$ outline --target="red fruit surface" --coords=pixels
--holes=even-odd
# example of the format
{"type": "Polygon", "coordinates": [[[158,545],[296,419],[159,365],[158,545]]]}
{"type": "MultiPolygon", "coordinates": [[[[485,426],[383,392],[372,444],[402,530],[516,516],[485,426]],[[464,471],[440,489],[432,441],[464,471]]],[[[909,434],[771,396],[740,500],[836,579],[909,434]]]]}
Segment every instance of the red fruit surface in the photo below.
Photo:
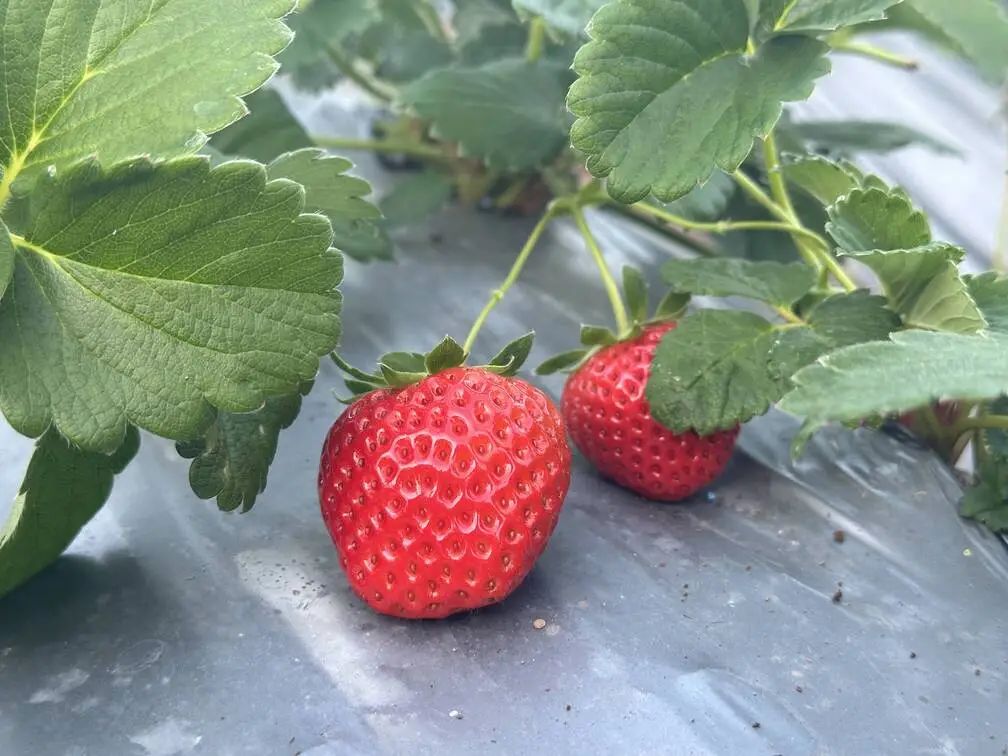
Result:
{"type": "Polygon", "coordinates": [[[463,367],[442,371],[404,389],[372,391],[351,405],[330,429],[322,454],[318,481],[322,514],[353,589],[370,607],[381,613],[408,618],[437,618],[499,602],[518,586],[543,551],[556,524],[569,485],[571,455],[559,411],[542,392],[522,380],[498,376],[481,368],[463,367]]]}
{"type": "Polygon", "coordinates": [[[562,395],[562,413],[575,444],[602,475],[635,492],[651,499],[673,501],[684,499],[711,482],[722,472],[732,455],[739,428],[702,437],[691,431],[678,435],[651,418],[645,391],[652,361],[662,336],[677,325],[671,322],[646,327],[638,338],[609,346],[595,354],[568,379],[562,395]]]}

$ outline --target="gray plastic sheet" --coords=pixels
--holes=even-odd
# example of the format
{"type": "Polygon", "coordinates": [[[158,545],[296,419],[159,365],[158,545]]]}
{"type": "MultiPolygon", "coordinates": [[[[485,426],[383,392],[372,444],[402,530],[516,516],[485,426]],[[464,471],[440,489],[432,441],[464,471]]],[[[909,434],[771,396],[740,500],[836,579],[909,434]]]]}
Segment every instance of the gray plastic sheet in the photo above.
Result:
{"type": "MultiPolygon", "coordinates": [[[[535,570],[516,593],[500,606],[438,622],[404,622],[374,615],[350,594],[317,511],[315,476],[321,440],[340,408],[331,395],[341,385],[335,367],[326,363],[296,425],[284,434],[267,491],[249,516],[223,515],[186,489],[187,465],[167,443],[145,436],[139,457],[118,482],[111,501],[57,564],[0,603],[0,754],[312,754],[429,753],[912,754],[1003,754],[1008,747],[1008,556],[1003,542],[955,515],[958,481],[933,455],[879,433],[827,430],[795,464],[787,452],[795,421],[778,412],[749,425],[729,471],[708,491],[679,506],[648,503],[599,479],[580,457],[558,529],[535,570]]],[[[504,274],[531,223],[451,209],[400,241],[399,265],[347,266],[344,354],[362,365],[391,348],[422,348],[469,323],[504,274]]],[[[579,322],[606,322],[605,300],[575,230],[561,222],[548,233],[518,286],[491,318],[476,347],[483,354],[534,325],[538,339],[530,364],[575,342],[579,322]]],[[[671,251],[655,238],[595,212],[590,219],[615,264],[631,262],[652,273],[671,251]]],[[[2,491],[15,492],[31,445],[3,429],[2,491]]],[[[324,100],[303,111],[317,129],[348,115],[324,100]]],[[[557,396],[560,378],[542,384],[557,396]]]]}

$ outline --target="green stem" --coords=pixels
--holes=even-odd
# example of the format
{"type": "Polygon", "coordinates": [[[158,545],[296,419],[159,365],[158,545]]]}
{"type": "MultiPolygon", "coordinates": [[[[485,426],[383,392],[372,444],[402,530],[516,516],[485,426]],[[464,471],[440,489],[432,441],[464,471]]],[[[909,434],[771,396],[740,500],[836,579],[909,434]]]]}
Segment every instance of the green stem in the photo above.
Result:
{"type": "Polygon", "coordinates": [[[468,354],[471,350],[480,331],[490,313],[503,298],[506,293],[517,280],[524,266],[550,221],[560,213],[555,205],[546,211],[534,227],[501,286],[493,291],[489,299],[475,320],[463,344],[464,351],[468,354]]]}
{"type": "Polygon", "coordinates": [[[844,40],[832,42],[833,49],[839,52],[857,55],[875,60],[879,62],[906,70],[915,70],[919,69],[919,63],[915,60],[876,46],[869,43],[844,40]]]}
{"type": "Polygon", "coordinates": [[[322,135],[312,135],[311,139],[317,146],[334,149],[364,150],[368,151],[401,154],[419,158],[445,161],[453,159],[437,147],[408,141],[367,139],[347,137],[337,137],[322,135]]]}
{"type": "Polygon", "coordinates": [[[618,334],[622,335],[628,331],[630,326],[629,318],[618,286],[607,265],[602,252],[595,238],[587,224],[581,205],[575,203],[572,209],[574,220],[598,268],[601,280],[610,300],[617,328],[618,334]]]}
{"type": "Polygon", "coordinates": [[[957,436],[969,430],[986,429],[991,429],[1008,430],[1008,416],[1002,415],[977,415],[979,416],[963,418],[953,426],[952,433],[957,436]]]}
{"type": "Polygon", "coordinates": [[[738,221],[698,222],[671,213],[655,206],[644,203],[638,203],[633,206],[638,212],[649,214],[666,222],[684,228],[709,232],[717,234],[726,234],[734,231],[751,230],[780,231],[804,237],[821,244],[825,243],[821,236],[806,228],[789,222],[767,221],[738,221]]]}
{"type": "Polygon", "coordinates": [[[530,23],[525,53],[526,60],[530,62],[534,62],[540,59],[544,50],[546,33],[546,23],[542,18],[537,16],[532,19],[530,23]]]}
{"type": "Polygon", "coordinates": [[[797,217],[781,168],[775,134],[771,131],[763,140],[763,149],[766,172],[772,195],[777,205],[782,208],[787,216],[797,223],[797,217]]]}
{"type": "Polygon", "coordinates": [[[652,216],[641,213],[636,210],[634,205],[626,205],[622,203],[612,201],[604,205],[623,214],[633,220],[645,224],[648,228],[672,239],[676,242],[704,257],[719,257],[718,251],[716,247],[705,242],[701,239],[691,235],[681,228],[669,225],[652,216]]]}
{"type": "MultiPolygon", "coordinates": [[[[784,207],[780,206],[755,182],[740,170],[736,170],[732,175],[736,182],[751,198],[766,209],[775,217],[788,224],[804,229],[815,236],[813,247],[800,240],[796,240],[796,246],[806,262],[818,270],[826,268],[848,292],[856,290],[857,286],[830,252],[828,244],[822,237],[804,228],[797,216],[788,214],[784,207]]],[[[788,231],[794,235],[813,240],[809,235],[788,231]]]]}
{"type": "Polygon", "coordinates": [[[343,74],[363,89],[383,102],[390,103],[395,99],[395,92],[391,88],[361,71],[335,45],[327,44],[324,50],[330,59],[343,74]]]}
{"type": "Polygon", "coordinates": [[[773,201],[759,185],[743,172],[738,170],[731,175],[747,195],[767,210],[775,217],[784,222],[791,223],[791,219],[786,212],[773,201]]]}
{"type": "Polygon", "coordinates": [[[790,309],[785,307],[774,306],[774,309],[786,322],[797,325],[805,325],[805,321],[790,309]]]}
{"type": "Polygon", "coordinates": [[[853,281],[840,264],[827,249],[823,249],[821,257],[822,261],[830,272],[847,292],[853,292],[858,288],[857,284],[853,281]]]}

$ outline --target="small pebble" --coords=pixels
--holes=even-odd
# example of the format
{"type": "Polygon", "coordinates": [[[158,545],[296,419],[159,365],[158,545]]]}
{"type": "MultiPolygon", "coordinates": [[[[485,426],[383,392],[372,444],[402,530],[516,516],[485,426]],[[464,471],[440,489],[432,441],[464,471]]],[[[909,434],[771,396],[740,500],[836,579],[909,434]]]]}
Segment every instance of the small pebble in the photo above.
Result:
{"type": "Polygon", "coordinates": [[[917,656],[916,652],[912,652],[914,651],[910,652],[910,657],[911,659],[915,659],[917,656]]]}
{"type": "Polygon", "coordinates": [[[541,630],[545,628],[547,624],[546,620],[541,618],[536,618],[532,623],[533,628],[537,630],[541,630]]]}
{"type": "Polygon", "coordinates": [[[448,714],[449,717],[460,721],[463,717],[462,713],[458,710],[451,710],[448,714]]]}
{"type": "Polygon", "coordinates": [[[752,723],[752,725],[751,725],[753,729],[758,729],[761,727],[761,723],[757,721],[752,723]]]}
{"type": "Polygon", "coordinates": [[[835,604],[841,604],[843,597],[843,591],[838,588],[832,596],[832,602],[835,604]]]}

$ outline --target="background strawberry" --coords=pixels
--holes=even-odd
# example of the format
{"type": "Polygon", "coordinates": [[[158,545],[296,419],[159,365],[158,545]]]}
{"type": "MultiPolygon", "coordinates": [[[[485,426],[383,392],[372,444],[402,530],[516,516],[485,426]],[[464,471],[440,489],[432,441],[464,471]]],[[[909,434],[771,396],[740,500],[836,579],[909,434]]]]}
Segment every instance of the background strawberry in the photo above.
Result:
{"type": "Polygon", "coordinates": [[[506,350],[494,360],[508,366],[455,367],[435,372],[404,388],[375,389],[353,403],[331,428],[323,449],[318,482],[322,513],[353,589],[375,611],[405,618],[437,618],[499,602],[520,584],[544,549],[555,526],[570,482],[570,454],[560,413],[541,391],[521,380],[496,373],[511,370],[516,360],[506,350]]]}
{"type": "Polygon", "coordinates": [[[675,321],[645,325],[637,338],[611,344],[592,354],[568,379],[562,395],[562,412],[572,438],[585,457],[606,477],[648,498],[673,501],[686,498],[714,480],[723,470],[732,455],[739,428],[703,436],[690,432],[676,434],[652,419],[645,393],[651,364],[661,336],[675,326],[675,321]]]}

